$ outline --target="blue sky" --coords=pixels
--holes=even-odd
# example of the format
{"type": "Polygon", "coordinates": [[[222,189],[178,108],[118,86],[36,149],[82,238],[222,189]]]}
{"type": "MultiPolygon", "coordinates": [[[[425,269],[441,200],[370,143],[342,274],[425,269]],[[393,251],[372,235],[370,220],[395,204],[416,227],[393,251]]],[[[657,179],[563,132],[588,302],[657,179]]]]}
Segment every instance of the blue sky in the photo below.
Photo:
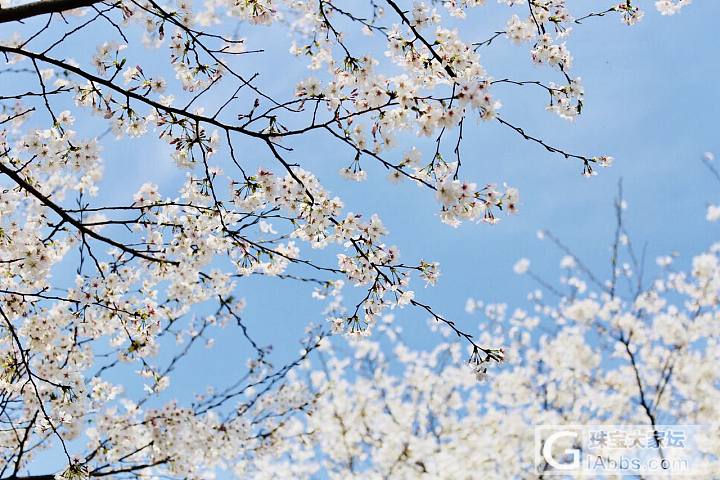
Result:
{"type": "MultiPolygon", "coordinates": [[[[410,263],[420,258],[440,262],[442,275],[437,286],[428,289],[416,284],[417,296],[472,332],[480,319],[462,312],[467,297],[521,305],[534,283],[511,272],[513,263],[520,257],[531,258],[534,270],[557,279],[561,254],[536,238],[539,229],[551,229],[602,277],[607,276],[614,219],[612,204],[619,178],[624,181],[627,226],[637,244],[648,243],[648,266],[652,269],[656,256],[678,250],[683,256],[682,265],[716,239],[716,226],[704,221],[706,203],[720,199],[720,186],[700,162],[704,151],[720,152],[718,129],[720,90],[715,86],[720,74],[720,40],[716,34],[720,2],[699,0],[674,17],[660,17],[648,0],[645,20],[629,28],[616,17],[589,20],[571,34],[568,44],[575,57],[573,74],[582,77],[587,95],[582,117],[571,124],[544,110],[545,93],[530,88],[498,87],[495,94],[503,101],[502,116],[524,127],[529,132],[564,150],[591,155],[614,155],[616,164],[590,180],[581,176],[581,165],[549,153],[494,122],[476,125],[465,135],[463,177],[481,183],[504,182],[521,189],[520,214],[504,218],[498,225],[465,224],[456,230],[440,223],[433,193],[406,182],[397,186],[386,181],[384,168],[364,162],[370,180],[359,184],[343,181],[336,172],[353,158],[345,147],[316,136],[293,140],[291,161],[298,161],[317,174],[326,186],[345,201],[348,209],[368,215],[378,212],[390,232],[388,243],[399,245],[404,260],[410,263]]],[[[273,343],[278,364],[295,357],[304,326],[321,320],[319,303],[310,298],[311,290],[300,284],[254,278],[239,282],[238,294],[249,301],[244,316],[249,329],[264,343],[273,343]]],[[[165,146],[155,141],[121,142],[105,139],[106,180],[104,198],[128,199],[146,179],[160,183],[171,196],[185,173],[176,171],[165,146]]],[[[176,381],[174,395],[195,384],[222,383],[230,369],[243,369],[246,350],[238,345],[238,332],[224,331],[218,340],[215,355],[207,356],[201,351],[188,359],[188,373],[176,381]]],[[[553,78],[548,68],[531,66],[527,46],[515,46],[501,37],[481,57],[492,76],[528,80],[553,78]]],[[[248,57],[248,68],[261,70],[272,88],[289,91],[289,80],[308,75],[303,60],[286,60],[281,63],[268,62],[268,57],[248,57]]],[[[501,28],[509,15],[507,8],[489,4],[469,17],[463,31],[475,32],[479,41],[501,28]]],[[[428,330],[423,313],[407,308],[396,316],[416,345],[429,345],[441,339],[428,330]]],[[[272,57],[286,52],[290,39],[284,28],[253,29],[247,34],[256,36],[272,57]]],[[[273,164],[265,149],[247,144],[241,154],[252,164],[273,164]]],[[[78,40],[62,53],[85,59],[92,55],[78,40]]],[[[590,11],[597,2],[584,0],[576,2],[578,11],[590,11]]],[[[398,153],[412,145],[410,139],[403,141],[398,153]]],[[[325,255],[325,263],[334,263],[334,253],[325,255]]]]}
{"type": "MultiPolygon", "coordinates": [[[[364,162],[370,180],[359,184],[341,180],[335,172],[348,162],[348,151],[341,146],[312,139],[293,143],[292,159],[306,163],[330,189],[342,197],[350,210],[379,214],[390,231],[389,242],[398,245],[406,262],[422,257],[440,262],[443,274],[436,288],[419,288],[417,294],[470,329],[477,320],[463,314],[463,303],[468,296],[518,304],[533,285],[530,280],[512,273],[512,264],[521,256],[532,258],[533,268],[555,279],[560,254],[535,238],[538,229],[551,229],[602,275],[608,272],[609,247],[615,225],[612,204],[619,178],[623,180],[628,204],[627,225],[636,242],[648,241],[648,261],[652,268],[655,256],[677,250],[689,257],[711,243],[715,227],[704,220],[705,204],[717,198],[718,185],[699,160],[704,151],[718,151],[717,116],[720,111],[720,91],[712,85],[720,73],[717,37],[711,34],[720,6],[714,2],[698,2],[674,17],[663,17],[650,10],[641,24],[628,28],[616,18],[593,19],[578,27],[568,41],[575,58],[573,73],[582,77],[587,91],[583,116],[571,124],[543,110],[545,98],[541,92],[513,87],[495,90],[504,103],[501,114],[550,143],[572,152],[613,155],[617,160],[611,169],[603,169],[591,180],[580,176],[580,165],[551,154],[496,123],[482,124],[472,129],[464,144],[464,176],[480,183],[505,181],[521,190],[522,200],[519,215],[504,218],[497,226],[466,224],[455,230],[440,223],[433,194],[408,183],[397,186],[387,183],[383,168],[364,162]]],[[[268,279],[247,288],[247,320],[259,332],[271,331],[277,345],[284,341],[292,342],[308,320],[316,318],[312,302],[307,310],[298,307],[306,292],[268,279]],[[274,291],[266,296],[265,284],[282,288],[289,301],[278,302],[274,291]]],[[[547,68],[530,65],[526,46],[515,46],[503,38],[481,54],[484,65],[497,79],[507,75],[520,80],[548,77],[547,68]]],[[[506,18],[506,8],[491,8],[487,24],[484,9],[466,21],[483,38],[506,18]]],[[[398,316],[422,343],[436,339],[424,329],[424,316],[407,308],[398,316]]],[[[304,64],[285,64],[288,74],[304,75],[304,64]]],[[[273,77],[284,88],[285,75],[273,77]]]]}
{"type": "MultiPolygon", "coordinates": [[[[407,182],[395,186],[387,182],[384,168],[364,161],[369,179],[363,183],[347,182],[336,173],[352,159],[350,150],[319,135],[291,139],[289,161],[298,162],[318,175],[325,186],[344,200],[348,210],[368,215],[378,212],[390,232],[387,243],[398,245],[406,263],[422,258],[440,262],[442,277],[435,288],[415,284],[418,297],[472,332],[481,318],[468,316],[462,309],[468,297],[520,306],[534,283],[511,272],[517,258],[530,257],[534,270],[553,280],[558,277],[560,253],[535,237],[538,229],[552,230],[603,278],[609,273],[609,249],[614,229],[613,203],[619,178],[624,182],[627,227],[638,245],[647,242],[648,268],[653,269],[655,256],[679,250],[686,261],[713,241],[715,227],[704,220],[706,204],[720,196],[717,182],[700,162],[703,151],[720,151],[716,122],[720,107],[720,93],[711,80],[720,77],[719,40],[712,33],[720,7],[716,2],[698,2],[674,17],[662,17],[650,7],[642,23],[628,28],[615,17],[589,20],[572,33],[567,44],[575,57],[573,75],[582,77],[586,92],[584,113],[572,124],[544,110],[545,93],[532,88],[498,87],[494,92],[503,101],[502,116],[553,145],[578,154],[615,156],[614,166],[589,179],[581,176],[581,165],[548,152],[495,122],[471,126],[464,137],[463,177],[480,183],[505,182],[521,190],[520,214],[504,218],[497,226],[467,223],[456,230],[439,222],[434,194],[407,182]]],[[[321,322],[320,307],[305,286],[267,278],[241,280],[237,294],[247,299],[246,324],[262,343],[273,343],[277,362],[294,358],[303,329],[310,322],[321,322]]],[[[126,199],[146,180],[156,181],[169,195],[185,175],[175,168],[164,145],[149,140],[114,143],[111,139],[105,140],[106,196],[126,199]]],[[[258,70],[269,90],[288,92],[292,81],[320,73],[307,71],[304,59],[288,60],[289,35],[284,28],[249,29],[239,32],[267,50],[267,56],[243,57],[247,70],[258,70]]],[[[559,80],[549,68],[531,65],[527,45],[515,46],[503,37],[481,52],[484,65],[495,78],[559,80]]],[[[225,330],[218,339],[215,353],[189,369],[190,375],[174,382],[179,391],[195,383],[193,372],[202,372],[201,381],[223,382],[228,364],[242,365],[246,351],[238,346],[238,335],[225,330]]],[[[508,8],[489,4],[466,19],[464,38],[480,41],[505,24],[508,8]]],[[[396,313],[409,338],[419,346],[429,346],[440,339],[426,328],[426,315],[408,308],[396,313]]],[[[251,165],[274,165],[264,146],[242,142],[241,157],[251,165]]],[[[418,141],[408,136],[401,144],[396,155],[418,141]]],[[[333,251],[321,255],[325,263],[335,263],[333,251]]]]}

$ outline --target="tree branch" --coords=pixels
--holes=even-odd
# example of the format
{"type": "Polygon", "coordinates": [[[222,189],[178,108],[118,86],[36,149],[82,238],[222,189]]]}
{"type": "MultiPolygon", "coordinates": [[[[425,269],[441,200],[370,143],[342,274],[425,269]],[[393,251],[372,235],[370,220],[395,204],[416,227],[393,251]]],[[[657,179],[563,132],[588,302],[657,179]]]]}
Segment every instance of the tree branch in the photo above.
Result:
{"type": "Polygon", "coordinates": [[[0,172],[9,177],[20,187],[56,213],[66,222],[72,225],[76,228],[83,234],[110,245],[137,257],[154,262],[167,263],[178,266],[178,262],[156,257],[149,254],[129,247],[110,238],[100,235],[77,220],[64,211],[62,208],[53,202],[15,172],[4,164],[0,163],[0,172]]]}
{"type": "Polygon", "coordinates": [[[101,3],[101,0],[42,0],[8,8],[0,9],[0,23],[6,23],[15,21],[19,21],[36,16],[52,13],[57,13],[78,8],[90,6],[97,3],[101,3]]]}

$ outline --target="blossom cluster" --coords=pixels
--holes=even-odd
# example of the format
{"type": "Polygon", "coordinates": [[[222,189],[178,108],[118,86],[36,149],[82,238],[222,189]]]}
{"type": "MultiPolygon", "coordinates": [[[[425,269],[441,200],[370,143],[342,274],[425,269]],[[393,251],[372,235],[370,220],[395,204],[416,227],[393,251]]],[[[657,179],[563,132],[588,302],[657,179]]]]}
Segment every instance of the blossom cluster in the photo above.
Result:
{"type": "MultiPolygon", "coordinates": [[[[477,384],[475,369],[461,365],[465,354],[456,342],[448,341],[428,350],[415,349],[405,341],[399,322],[384,317],[379,338],[354,340],[347,348],[324,345],[321,350],[323,368],[309,372],[312,387],[322,393],[308,422],[317,442],[293,459],[297,476],[310,465],[332,478],[400,477],[467,478],[468,472],[479,472],[491,478],[537,478],[537,467],[556,475],[553,465],[537,465],[533,450],[535,425],[657,425],[665,423],[701,425],[705,434],[692,461],[695,471],[715,472],[720,445],[715,424],[720,396],[716,364],[720,350],[720,244],[714,243],[708,250],[693,257],[685,269],[681,260],[667,255],[657,258],[657,277],[643,283],[632,265],[631,243],[622,241],[616,275],[603,282],[584,270],[585,265],[571,253],[561,257],[559,285],[534,273],[527,258],[515,265],[516,274],[532,274],[546,285],[528,293],[528,307],[468,299],[466,313],[481,317],[479,338],[503,344],[506,364],[487,371],[488,383],[477,384]]],[[[450,340],[453,331],[432,321],[450,340]]],[[[668,454],[653,446],[654,454],[659,460],[668,454]]]]}
{"type": "MultiPolygon", "coordinates": [[[[587,176],[612,163],[612,156],[567,153],[503,116],[502,103],[513,100],[508,89],[528,87],[549,95],[545,108],[570,121],[583,113],[584,90],[568,43],[571,27],[613,13],[630,25],[641,19],[641,10],[630,0],[604,11],[577,15],[564,0],[502,1],[499,6],[509,18],[489,40],[468,39],[474,9],[491,8],[483,0],[451,0],[438,3],[374,1],[346,6],[332,0],[206,0],[195,5],[185,0],[100,2],[67,12],[68,3],[47,0],[40,10],[3,4],[0,13],[3,28],[0,109],[0,421],[1,476],[18,478],[46,458],[62,458],[51,473],[61,479],[150,477],[200,479],[230,469],[239,477],[304,477],[325,469],[345,475],[368,457],[366,451],[394,435],[391,431],[356,432],[342,418],[393,418],[406,430],[384,446],[383,475],[444,471],[449,461],[428,462],[438,444],[431,438],[403,443],[413,429],[440,436],[428,407],[449,413],[464,408],[463,395],[479,395],[472,386],[504,358],[503,335],[487,334],[478,339],[422,301],[413,282],[435,285],[441,270],[433,259],[402,260],[381,217],[346,204],[312,171],[315,158],[302,158],[302,139],[347,148],[347,156],[316,154],[351,181],[366,181],[379,166],[393,183],[408,180],[436,199],[439,220],[454,227],[464,222],[497,223],[501,213],[521,210],[519,190],[500,182],[477,182],[466,178],[463,139],[492,123],[547,152],[578,161],[587,176]],[[296,356],[280,367],[272,363],[271,348],[255,338],[244,317],[244,287],[254,275],[312,285],[312,296],[328,303],[308,328],[296,356]],[[327,374],[313,373],[310,385],[296,373],[315,350],[328,347],[327,334],[344,333],[355,340],[379,330],[394,338],[397,356],[408,361],[411,381],[424,415],[397,411],[414,395],[390,378],[357,384],[372,396],[357,395],[342,375],[349,361],[330,357],[327,374]],[[178,373],[200,349],[235,335],[243,345],[239,368],[223,358],[224,384],[193,387],[193,398],[176,386],[178,373]],[[409,305],[463,342],[444,345],[419,359],[398,341],[389,313],[409,305]],[[481,53],[493,43],[506,40],[529,49],[528,59],[553,81],[493,77],[502,67],[483,64],[481,53]],[[289,53],[304,73],[274,86],[265,71],[252,73],[247,59],[264,53],[268,37],[278,31],[292,35],[289,53]],[[173,186],[148,176],[135,186],[129,177],[104,178],[108,164],[121,174],[169,159],[173,186]],[[334,449],[329,463],[315,462],[306,442],[327,427],[321,446],[334,449]],[[449,357],[460,386],[432,376],[433,369],[449,357]],[[302,417],[322,399],[316,417],[302,417]],[[345,393],[359,399],[335,404],[345,393]],[[414,144],[407,152],[396,152],[399,144],[414,144]]],[[[577,345],[588,320],[606,311],[615,320],[614,299],[592,297],[557,309],[578,324],[548,346],[577,345]]],[[[354,367],[385,361],[373,344],[361,342],[354,367]]],[[[692,278],[714,276],[713,252],[695,262],[692,278]]],[[[690,278],[675,276],[662,287],[697,295],[690,278]]],[[[664,289],[638,295],[643,311],[654,312],[664,289]]],[[[661,14],[676,14],[689,0],[656,2],[661,14]]],[[[276,75],[285,59],[254,63],[276,75]]],[[[709,309],[715,302],[709,293],[697,301],[709,309]]],[[[623,329],[643,319],[623,317],[623,329]]],[[[583,359],[596,364],[593,352],[583,350],[583,359]]],[[[579,291],[580,279],[567,282],[579,291]]]]}

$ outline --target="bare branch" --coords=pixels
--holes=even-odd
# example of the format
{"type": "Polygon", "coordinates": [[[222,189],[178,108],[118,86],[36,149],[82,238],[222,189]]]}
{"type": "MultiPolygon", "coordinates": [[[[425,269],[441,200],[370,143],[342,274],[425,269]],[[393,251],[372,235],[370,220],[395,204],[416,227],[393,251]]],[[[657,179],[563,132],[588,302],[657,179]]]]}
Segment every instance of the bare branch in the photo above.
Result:
{"type": "Polygon", "coordinates": [[[101,2],[101,0],[42,0],[13,7],[0,9],[0,23],[6,23],[16,21],[20,21],[37,16],[53,13],[58,13],[74,9],[90,6],[101,2]]]}

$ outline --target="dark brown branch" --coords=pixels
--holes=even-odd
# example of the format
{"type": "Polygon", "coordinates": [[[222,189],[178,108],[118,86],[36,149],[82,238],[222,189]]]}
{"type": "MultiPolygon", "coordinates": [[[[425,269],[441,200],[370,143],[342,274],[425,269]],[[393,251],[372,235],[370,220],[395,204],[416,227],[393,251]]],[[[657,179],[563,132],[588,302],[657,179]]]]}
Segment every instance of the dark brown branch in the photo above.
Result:
{"type": "Polygon", "coordinates": [[[418,31],[410,20],[394,1],[390,0],[385,0],[401,18],[403,22],[407,25],[418,40],[426,46],[432,55],[438,62],[449,76],[454,79],[458,78],[450,66],[447,65],[433,47],[418,31]]]}
{"type": "Polygon", "coordinates": [[[102,2],[99,0],[42,0],[8,8],[0,9],[0,23],[6,23],[16,21],[21,21],[25,19],[50,13],[57,13],[78,8],[90,6],[102,2]]]}
{"type": "Polygon", "coordinates": [[[74,218],[31,185],[13,170],[0,162],[0,172],[8,176],[20,187],[56,213],[66,222],[74,226],[83,234],[115,247],[134,256],[151,261],[178,265],[178,262],[167,260],[149,255],[141,251],[133,249],[123,244],[112,239],[99,234],[74,218]]]}

